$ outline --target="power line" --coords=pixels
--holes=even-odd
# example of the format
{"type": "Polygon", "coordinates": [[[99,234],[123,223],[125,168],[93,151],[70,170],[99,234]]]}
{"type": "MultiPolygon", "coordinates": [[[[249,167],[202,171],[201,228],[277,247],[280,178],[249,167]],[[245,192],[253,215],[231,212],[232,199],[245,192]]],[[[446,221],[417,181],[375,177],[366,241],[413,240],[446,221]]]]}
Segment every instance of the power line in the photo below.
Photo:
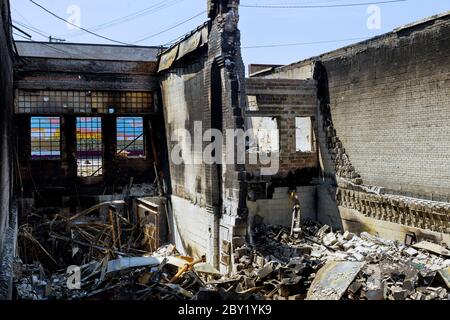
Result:
{"type": "Polygon", "coordinates": [[[17,21],[13,21],[15,25],[16,24],[17,24],[39,35],[44,38],[49,40],[49,42],[64,42],[67,40],[63,39],[60,39],[49,34],[48,34],[41,30],[32,26],[27,25],[17,21]]]}
{"type": "Polygon", "coordinates": [[[31,23],[29,20],[16,9],[15,8],[11,3],[11,7],[13,10],[14,11],[23,19],[24,19],[25,22],[30,23],[31,23]]]}
{"type": "Polygon", "coordinates": [[[203,11],[193,16],[174,25],[166,29],[161,31],[144,37],[132,43],[135,44],[136,44],[144,41],[157,36],[171,30],[176,28],[206,13],[206,11],[203,11]]]}
{"type": "MultiPolygon", "coordinates": [[[[147,15],[152,14],[171,6],[186,0],[174,0],[170,1],[164,0],[153,5],[149,7],[136,12],[132,13],[120,18],[114,19],[110,21],[88,28],[87,29],[91,31],[97,31],[101,30],[133,20],[147,15]]],[[[69,36],[74,37],[79,36],[79,34],[67,33],[62,36],[69,36]]]]}
{"type": "Polygon", "coordinates": [[[318,44],[335,43],[339,42],[354,41],[365,40],[368,38],[366,37],[361,37],[357,38],[353,38],[334,40],[330,40],[311,42],[294,43],[286,44],[279,44],[265,45],[247,46],[241,48],[243,49],[252,49],[265,48],[286,47],[292,46],[313,45],[318,44]]]}
{"type": "MultiPolygon", "coordinates": [[[[314,1],[310,0],[312,1],[291,2],[277,2],[276,6],[288,6],[292,5],[296,6],[301,5],[305,5],[326,4],[338,2],[347,2],[350,0],[320,0],[314,1]]],[[[274,5],[276,4],[268,3],[266,4],[260,4],[263,5],[274,5]]],[[[245,1],[241,1],[242,4],[245,1]]],[[[242,6],[241,3],[240,6],[242,6]]]]}
{"type": "Polygon", "coordinates": [[[13,23],[19,25],[24,28],[28,29],[28,30],[33,32],[39,35],[48,39],[50,35],[48,34],[44,31],[34,27],[15,20],[13,20],[13,23]]]}
{"type": "Polygon", "coordinates": [[[25,35],[30,38],[33,37],[21,29],[16,26],[11,24],[12,28],[25,35]]]}
{"type": "Polygon", "coordinates": [[[81,50],[75,46],[71,46],[73,47],[71,49],[76,51],[81,55],[79,56],[78,56],[72,52],[67,51],[63,49],[52,46],[51,43],[46,44],[48,43],[34,41],[30,38],[28,38],[16,33],[14,33],[15,35],[24,39],[29,40],[28,42],[30,42],[47,47],[53,50],[66,55],[72,59],[80,59],[87,56],[88,58],[96,60],[100,60],[101,58],[94,56],[91,55],[81,50]]]}
{"type": "MultiPolygon", "coordinates": [[[[19,25],[24,28],[30,31],[31,32],[35,33],[42,37],[46,39],[50,39],[50,43],[51,41],[51,39],[58,39],[54,37],[49,33],[43,30],[38,28],[31,25],[26,24],[22,22],[15,20],[13,20],[13,23],[19,25]]],[[[31,24],[33,23],[31,22],[16,9],[13,7],[11,8],[23,19],[28,23],[31,24]]]]}
{"type": "Polygon", "coordinates": [[[13,35],[20,37],[27,40],[31,40],[31,38],[21,35],[15,32],[13,32],[13,35]]]}
{"type": "Polygon", "coordinates": [[[54,13],[48,9],[32,0],[28,0],[32,3],[43,10],[56,18],[69,24],[77,28],[97,37],[119,44],[124,45],[130,45],[130,44],[120,41],[115,40],[108,37],[103,36],[89,30],[81,27],[75,24],[70,22],[54,13]]]}
{"type": "Polygon", "coordinates": [[[364,6],[378,4],[385,4],[403,2],[410,1],[408,0],[389,0],[387,1],[378,1],[359,3],[342,4],[318,5],[260,5],[256,4],[252,5],[247,5],[241,4],[240,7],[247,8],[271,9],[301,9],[324,8],[330,8],[349,7],[364,6]]]}
{"type": "MultiPolygon", "coordinates": [[[[30,41],[30,42],[38,44],[49,48],[60,53],[62,53],[69,56],[69,57],[73,58],[73,55],[70,53],[61,49],[56,48],[50,45],[40,42],[34,42],[30,41]]],[[[31,39],[16,33],[13,33],[14,35],[24,39],[27,40],[31,40],[31,39]]]]}

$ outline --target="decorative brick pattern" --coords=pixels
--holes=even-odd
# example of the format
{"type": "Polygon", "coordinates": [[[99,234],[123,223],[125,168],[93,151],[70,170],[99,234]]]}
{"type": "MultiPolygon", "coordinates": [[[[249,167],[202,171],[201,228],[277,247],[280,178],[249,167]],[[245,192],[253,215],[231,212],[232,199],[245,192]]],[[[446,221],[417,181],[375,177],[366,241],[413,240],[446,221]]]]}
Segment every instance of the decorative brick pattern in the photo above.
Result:
{"type": "Polygon", "coordinates": [[[361,191],[339,188],[337,190],[337,200],[339,205],[347,208],[356,210],[365,215],[372,218],[391,222],[412,227],[444,233],[450,233],[450,203],[423,200],[415,198],[410,198],[402,196],[386,194],[374,194],[359,190],[361,191]]]}

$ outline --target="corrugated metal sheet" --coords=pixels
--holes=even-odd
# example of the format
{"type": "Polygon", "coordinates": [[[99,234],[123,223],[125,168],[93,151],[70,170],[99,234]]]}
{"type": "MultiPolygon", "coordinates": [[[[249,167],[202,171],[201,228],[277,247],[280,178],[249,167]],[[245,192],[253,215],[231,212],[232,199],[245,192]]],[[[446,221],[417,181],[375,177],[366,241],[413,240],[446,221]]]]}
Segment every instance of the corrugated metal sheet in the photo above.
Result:
{"type": "Polygon", "coordinates": [[[196,31],[185,39],[181,41],[172,48],[162,54],[160,59],[158,71],[159,72],[169,69],[173,64],[176,61],[182,58],[188,54],[203,46],[208,43],[209,30],[207,25],[205,25],[196,31]]]}
{"type": "Polygon", "coordinates": [[[169,69],[175,61],[176,58],[178,53],[179,47],[179,45],[178,45],[174,47],[167,52],[162,55],[160,59],[158,71],[159,72],[169,69]]]}
{"type": "Polygon", "coordinates": [[[190,37],[184,41],[182,41],[179,45],[178,59],[180,59],[189,53],[195,51],[199,46],[202,39],[202,31],[200,30],[195,33],[190,37]]]}

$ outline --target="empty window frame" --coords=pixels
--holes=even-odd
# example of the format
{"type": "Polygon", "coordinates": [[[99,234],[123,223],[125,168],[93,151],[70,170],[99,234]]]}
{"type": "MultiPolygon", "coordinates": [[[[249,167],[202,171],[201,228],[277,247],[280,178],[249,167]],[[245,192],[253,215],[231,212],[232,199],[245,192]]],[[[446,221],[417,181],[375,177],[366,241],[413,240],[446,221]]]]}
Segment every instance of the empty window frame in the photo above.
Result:
{"type": "Polygon", "coordinates": [[[57,160],[61,158],[60,129],[60,117],[31,117],[30,130],[31,128],[31,160],[57,160]]]}
{"type": "Polygon", "coordinates": [[[77,129],[76,133],[77,145],[77,173],[79,177],[86,177],[101,176],[103,173],[103,157],[102,134],[102,122],[100,117],[77,117],[77,129]]]}
{"type": "Polygon", "coordinates": [[[251,129],[251,135],[250,147],[249,151],[255,153],[264,153],[279,152],[280,148],[280,142],[278,125],[277,118],[269,117],[250,117],[251,129]]]}
{"type": "Polygon", "coordinates": [[[308,153],[313,152],[313,136],[312,119],[309,117],[296,117],[296,151],[301,152],[308,153]]]}
{"type": "Polygon", "coordinates": [[[121,158],[145,158],[145,149],[144,134],[143,117],[117,117],[117,155],[121,158]]]}

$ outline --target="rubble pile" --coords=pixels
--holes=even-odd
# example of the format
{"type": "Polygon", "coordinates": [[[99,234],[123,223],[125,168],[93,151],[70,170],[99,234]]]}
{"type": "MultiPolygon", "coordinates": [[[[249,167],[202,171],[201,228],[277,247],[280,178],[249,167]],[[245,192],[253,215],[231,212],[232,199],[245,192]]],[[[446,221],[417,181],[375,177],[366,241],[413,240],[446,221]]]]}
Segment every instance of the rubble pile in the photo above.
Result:
{"type": "Polygon", "coordinates": [[[75,269],[72,273],[66,272],[56,273],[47,277],[40,264],[24,265],[20,261],[16,261],[16,286],[18,298],[24,300],[75,300],[88,299],[93,300],[104,299],[161,300],[182,300],[194,298],[194,293],[199,291],[206,286],[204,279],[219,274],[214,269],[204,262],[204,258],[196,261],[188,257],[181,257],[173,246],[167,246],[160,249],[154,255],[138,257],[124,257],[114,260],[109,260],[108,254],[100,261],[95,261],[75,269]],[[79,272],[79,278],[75,275],[79,272]]]}
{"type": "Polygon", "coordinates": [[[332,232],[329,226],[319,226],[311,222],[303,224],[302,233],[291,236],[287,229],[277,226],[269,226],[262,224],[255,227],[253,250],[247,245],[237,249],[235,271],[245,279],[244,283],[249,283],[248,277],[255,281],[255,285],[264,288],[274,287],[273,291],[267,294],[268,289],[262,289],[266,298],[283,300],[312,299],[414,300],[449,299],[449,283],[450,251],[440,245],[424,242],[409,246],[393,241],[387,241],[364,232],[359,237],[351,233],[332,232]]]}
{"type": "Polygon", "coordinates": [[[137,217],[130,217],[124,201],[114,201],[94,206],[73,216],[69,216],[58,212],[44,215],[35,214],[29,217],[27,222],[19,226],[18,240],[19,255],[26,264],[32,264],[38,261],[42,264],[46,271],[55,271],[70,265],[82,265],[87,264],[94,260],[103,260],[106,251],[112,259],[124,256],[139,256],[146,253],[145,246],[145,237],[137,222],[137,217]]]}
{"type": "Polygon", "coordinates": [[[51,220],[45,219],[33,227],[28,224],[21,227],[21,259],[17,259],[14,270],[17,299],[28,300],[76,300],[117,299],[151,300],[345,300],[449,300],[450,269],[449,250],[439,245],[426,242],[419,243],[409,246],[393,241],[384,240],[364,232],[358,236],[348,232],[335,232],[329,227],[306,221],[299,232],[292,233],[284,227],[263,225],[262,221],[254,227],[250,243],[243,238],[234,238],[230,274],[224,275],[207,262],[205,257],[198,259],[182,256],[173,245],[167,245],[152,253],[145,249],[141,230],[133,226],[139,225],[126,215],[109,210],[107,217],[91,216],[92,211],[82,213],[71,218],[55,216],[51,220]]]}

